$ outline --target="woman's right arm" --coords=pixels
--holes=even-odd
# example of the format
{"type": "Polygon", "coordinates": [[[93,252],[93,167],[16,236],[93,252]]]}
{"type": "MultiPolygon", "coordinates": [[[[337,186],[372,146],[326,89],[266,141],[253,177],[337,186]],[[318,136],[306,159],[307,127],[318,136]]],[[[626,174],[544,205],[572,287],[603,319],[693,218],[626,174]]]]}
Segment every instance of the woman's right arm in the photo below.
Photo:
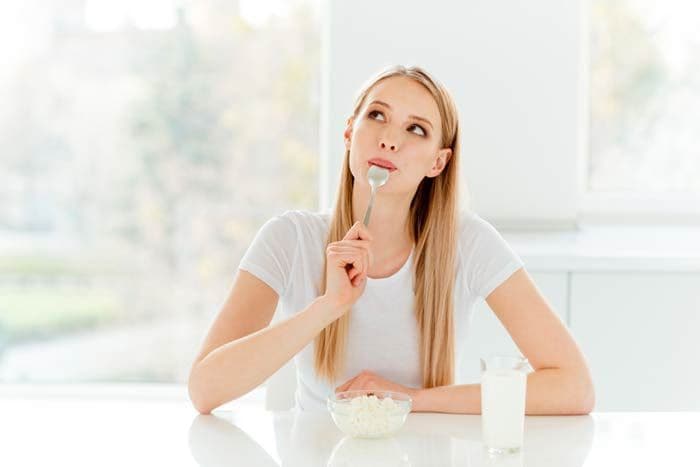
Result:
{"type": "Polygon", "coordinates": [[[309,343],[320,331],[342,315],[342,309],[334,305],[328,297],[320,296],[302,311],[285,320],[269,327],[278,301],[278,295],[270,286],[248,272],[240,269],[228,298],[213,324],[193,365],[189,376],[188,389],[193,404],[200,413],[206,414],[222,404],[242,396],[262,383],[309,343]]]}
{"type": "Polygon", "coordinates": [[[198,411],[205,414],[222,404],[242,396],[262,383],[313,340],[322,330],[345,313],[363,293],[371,260],[370,246],[371,236],[364,225],[358,221],[347,233],[343,240],[329,244],[326,251],[326,289],[324,295],[316,298],[304,309],[285,320],[269,327],[278,301],[278,295],[270,286],[247,271],[240,269],[228,298],[216,319],[190,372],[188,387],[191,400],[198,411]]]}

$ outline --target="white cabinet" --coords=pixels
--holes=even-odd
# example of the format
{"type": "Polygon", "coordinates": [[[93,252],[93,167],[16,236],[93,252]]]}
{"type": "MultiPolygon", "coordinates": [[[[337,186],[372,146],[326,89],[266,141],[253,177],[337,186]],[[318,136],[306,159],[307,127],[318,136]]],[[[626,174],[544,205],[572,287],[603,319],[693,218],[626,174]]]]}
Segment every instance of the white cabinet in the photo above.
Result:
{"type": "MultiPolygon", "coordinates": [[[[467,341],[464,346],[456,377],[457,383],[470,383],[479,381],[479,358],[483,355],[497,353],[516,354],[520,353],[502,324],[484,301],[482,300],[475,307],[467,341]]],[[[567,308],[567,272],[535,272],[529,271],[536,285],[564,322],[566,322],[567,308]]]]}
{"type": "Polygon", "coordinates": [[[638,410],[700,410],[700,273],[644,273],[638,272],[594,273],[574,272],[571,278],[571,318],[570,327],[588,359],[593,374],[597,396],[596,411],[638,410]]]}
{"type": "MultiPolygon", "coordinates": [[[[530,272],[544,295],[569,328],[588,360],[596,388],[596,411],[632,411],[655,410],[659,411],[700,410],[700,273],[696,272],[582,271],[530,272]]],[[[518,349],[487,304],[482,301],[476,306],[470,331],[458,369],[457,383],[479,382],[479,356],[491,353],[518,353],[518,349]]]]}

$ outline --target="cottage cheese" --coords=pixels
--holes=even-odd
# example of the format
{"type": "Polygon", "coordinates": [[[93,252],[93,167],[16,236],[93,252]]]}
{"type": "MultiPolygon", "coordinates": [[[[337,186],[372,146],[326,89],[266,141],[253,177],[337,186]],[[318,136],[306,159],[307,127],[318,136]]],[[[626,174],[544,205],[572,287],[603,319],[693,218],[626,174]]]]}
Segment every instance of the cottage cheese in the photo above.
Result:
{"type": "Polygon", "coordinates": [[[407,407],[388,397],[380,399],[374,395],[362,395],[351,399],[348,403],[337,404],[334,409],[333,416],[339,428],[346,433],[352,436],[373,437],[385,436],[392,433],[401,427],[407,414],[407,407]]]}

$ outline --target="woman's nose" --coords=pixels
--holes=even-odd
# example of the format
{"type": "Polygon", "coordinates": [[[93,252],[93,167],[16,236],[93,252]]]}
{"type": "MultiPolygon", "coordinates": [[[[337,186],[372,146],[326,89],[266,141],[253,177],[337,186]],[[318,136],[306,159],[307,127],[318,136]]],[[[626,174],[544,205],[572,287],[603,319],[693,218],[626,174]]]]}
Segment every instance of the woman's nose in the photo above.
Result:
{"type": "Polygon", "coordinates": [[[379,143],[381,149],[388,149],[394,153],[398,148],[398,143],[397,139],[387,132],[381,136],[379,143]]]}
{"type": "Polygon", "coordinates": [[[396,145],[394,144],[388,144],[384,141],[383,140],[380,144],[380,146],[382,149],[386,149],[387,147],[392,151],[396,151],[396,145]]]}

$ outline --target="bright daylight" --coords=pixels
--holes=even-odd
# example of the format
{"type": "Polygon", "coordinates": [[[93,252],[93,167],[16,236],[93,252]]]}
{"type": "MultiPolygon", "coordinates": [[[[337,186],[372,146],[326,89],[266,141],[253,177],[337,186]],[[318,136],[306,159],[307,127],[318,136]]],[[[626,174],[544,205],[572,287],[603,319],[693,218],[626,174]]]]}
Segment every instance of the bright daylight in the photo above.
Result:
{"type": "Polygon", "coordinates": [[[440,466],[578,467],[700,465],[695,439],[700,427],[700,377],[694,369],[700,343],[700,6],[689,0],[545,0],[540,2],[275,0],[0,0],[0,446],[0,465],[271,466],[299,467],[440,466]]]}

